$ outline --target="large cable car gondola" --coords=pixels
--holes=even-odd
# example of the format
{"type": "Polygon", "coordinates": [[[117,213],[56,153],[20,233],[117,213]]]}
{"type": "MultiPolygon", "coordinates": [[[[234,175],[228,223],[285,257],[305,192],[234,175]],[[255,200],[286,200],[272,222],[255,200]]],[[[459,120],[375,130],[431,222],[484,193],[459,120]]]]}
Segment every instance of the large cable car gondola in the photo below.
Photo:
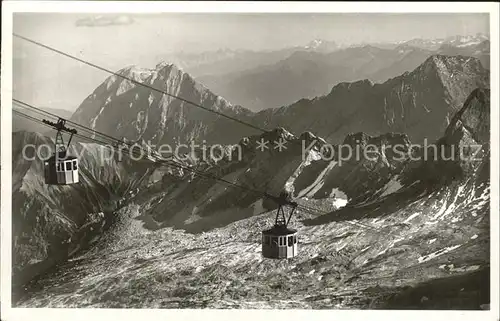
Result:
{"type": "Polygon", "coordinates": [[[52,122],[44,119],[43,122],[49,125],[57,130],[55,142],[55,152],[44,164],[44,169],[45,183],[51,185],[65,185],[74,184],[79,182],[78,167],[78,159],[75,157],[68,154],[68,149],[70,145],[73,135],[78,133],[75,129],[70,129],[65,126],[66,120],[59,118],[57,123],[52,122]],[[66,132],[70,134],[70,136],[67,146],[64,143],[62,132],[66,132]]]}
{"type": "Polygon", "coordinates": [[[272,228],[262,231],[262,255],[267,258],[276,259],[286,259],[295,257],[297,254],[297,230],[288,228],[288,225],[293,214],[297,206],[297,202],[290,201],[288,195],[282,192],[278,198],[272,197],[277,203],[278,207],[275,219],[275,223],[272,228]],[[285,215],[285,207],[291,207],[288,219],[285,215]]]}

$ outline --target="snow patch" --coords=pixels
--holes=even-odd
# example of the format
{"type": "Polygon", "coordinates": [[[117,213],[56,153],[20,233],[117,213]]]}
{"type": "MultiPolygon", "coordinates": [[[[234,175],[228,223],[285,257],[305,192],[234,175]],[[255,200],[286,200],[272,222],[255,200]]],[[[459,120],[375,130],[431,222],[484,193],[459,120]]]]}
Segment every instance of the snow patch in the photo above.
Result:
{"type": "Polygon", "coordinates": [[[151,78],[149,82],[151,85],[155,83],[153,82],[157,79],[158,73],[157,71],[156,71],[152,73],[151,78]]]}
{"type": "Polygon", "coordinates": [[[480,268],[480,266],[478,265],[467,266],[456,268],[453,263],[448,265],[444,264],[439,266],[439,269],[447,270],[450,272],[467,272],[474,271],[480,268]]]}
{"type": "Polygon", "coordinates": [[[472,41],[464,43],[463,44],[464,40],[462,39],[459,41],[463,43],[460,44],[456,46],[458,47],[462,47],[460,48],[467,47],[480,44],[481,41],[477,40],[476,41],[472,41]]]}
{"type": "Polygon", "coordinates": [[[325,177],[337,163],[336,161],[331,161],[325,169],[320,173],[312,184],[304,189],[297,194],[299,198],[304,196],[311,197],[313,196],[323,187],[324,183],[324,179],[325,177]]]}
{"type": "Polygon", "coordinates": [[[347,246],[347,243],[342,244],[339,248],[338,247],[336,251],[338,252],[343,249],[347,246]]]}
{"type": "Polygon", "coordinates": [[[461,195],[464,188],[464,186],[463,185],[458,187],[458,191],[456,192],[455,197],[451,204],[449,205],[447,209],[440,218],[441,221],[445,216],[446,216],[451,213],[455,210],[457,206],[456,205],[458,197],[461,195]]]}
{"type": "Polygon", "coordinates": [[[302,172],[304,168],[308,166],[314,161],[320,160],[321,159],[321,155],[316,151],[312,150],[310,150],[307,155],[306,160],[299,165],[299,166],[286,182],[285,185],[285,190],[288,192],[293,193],[294,191],[294,187],[293,185],[296,179],[302,172]]]}
{"type": "Polygon", "coordinates": [[[337,188],[333,188],[329,196],[329,198],[334,198],[333,203],[334,206],[338,208],[344,207],[346,206],[348,202],[348,198],[346,194],[342,191],[337,188]]]}
{"type": "Polygon", "coordinates": [[[255,214],[264,212],[265,210],[263,206],[263,199],[260,199],[250,205],[253,207],[254,211],[255,214]]]}
{"type": "Polygon", "coordinates": [[[150,93],[148,99],[149,106],[151,106],[154,100],[154,97],[152,93],[150,93]]]}
{"type": "MultiPolygon", "coordinates": [[[[92,119],[91,118],[90,124],[90,128],[94,130],[95,129],[97,120],[102,113],[105,107],[106,106],[102,106],[98,114],[92,119]]],[[[107,100],[106,101],[106,105],[110,100],[109,96],[107,100]]],[[[92,134],[91,138],[95,138],[95,134],[92,134]]]]}
{"type": "Polygon", "coordinates": [[[398,182],[399,175],[396,175],[386,184],[384,188],[384,192],[381,195],[381,197],[383,197],[396,192],[402,188],[403,187],[399,181],[398,182]]]}
{"type": "Polygon", "coordinates": [[[371,245],[361,250],[360,253],[362,253],[368,250],[371,246],[371,245]]]}
{"type": "Polygon", "coordinates": [[[121,95],[130,90],[133,88],[134,88],[134,84],[128,80],[124,79],[120,84],[116,92],[116,96],[117,96],[121,95]]]}
{"type": "Polygon", "coordinates": [[[461,246],[462,245],[456,245],[454,246],[448,247],[429,254],[427,255],[421,256],[423,257],[418,258],[418,263],[423,263],[440,256],[453,250],[461,246]]]}
{"type": "Polygon", "coordinates": [[[393,247],[395,244],[405,239],[403,238],[398,238],[396,239],[390,243],[388,247],[384,250],[380,252],[379,252],[377,256],[381,255],[385,253],[386,253],[386,251],[393,247]]]}
{"type": "Polygon", "coordinates": [[[445,199],[441,207],[434,217],[432,219],[433,221],[437,220],[440,216],[444,214],[447,208],[447,203],[446,199],[445,199]]]}
{"type": "Polygon", "coordinates": [[[420,215],[421,213],[422,212],[417,212],[413,214],[404,221],[404,223],[408,223],[410,221],[414,218],[420,215]]]}

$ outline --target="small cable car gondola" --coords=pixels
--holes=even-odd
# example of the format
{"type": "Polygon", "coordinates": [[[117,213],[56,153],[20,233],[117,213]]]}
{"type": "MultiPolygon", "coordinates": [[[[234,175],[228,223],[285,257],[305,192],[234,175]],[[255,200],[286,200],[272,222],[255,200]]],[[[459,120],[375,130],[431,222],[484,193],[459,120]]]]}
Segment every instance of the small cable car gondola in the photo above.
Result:
{"type": "Polygon", "coordinates": [[[297,206],[298,203],[290,201],[288,195],[285,193],[281,193],[279,198],[271,197],[277,202],[278,206],[276,214],[275,223],[272,228],[262,231],[262,254],[265,258],[278,259],[286,259],[295,257],[297,254],[297,230],[288,228],[288,225],[293,214],[297,206]],[[285,206],[291,207],[291,208],[288,220],[285,215],[285,206]]]}
{"type": "Polygon", "coordinates": [[[74,184],[79,182],[78,167],[78,159],[75,157],[68,154],[68,149],[70,145],[73,135],[78,132],[74,129],[70,129],[65,126],[66,120],[59,118],[57,123],[52,122],[44,119],[43,122],[53,127],[57,130],[55,144],[55,152],[44,164],[44,169],[45,183],[51,185],[65,185],[74,184]],[[62,136],[62,132],[66,132],[70,134],[70,138],[66,146],[62,136]]]}

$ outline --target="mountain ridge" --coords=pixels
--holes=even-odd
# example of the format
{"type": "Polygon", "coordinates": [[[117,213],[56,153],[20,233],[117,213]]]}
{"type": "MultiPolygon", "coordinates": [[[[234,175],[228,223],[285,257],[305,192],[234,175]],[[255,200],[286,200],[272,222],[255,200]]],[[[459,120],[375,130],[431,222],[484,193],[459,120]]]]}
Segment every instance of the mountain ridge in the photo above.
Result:
{"type": "MultiPolygon", "coordinates": [[[[215,137],[223,142],[230,140],[225,133],[217,133],[212,129],[224,126],[229,132],[235,125],[226,120],[174,98],[132,83],[127,80],[118,80],[115,76],[111,76],[88,97],[84,101],[73,116],[71,120],[102,132],[119,136],[134,141],[141,139],[149,141],[153,144],[172,143],[185,143],[203,136],[208,141],[213,141],[215,137]],[[131,112],[123,113],[122,108],[128,108],[131,112]]],[[[147,85],[194,102],[217,112],[222,112],[233,117],[244,117],[250,115],[249,111],[238,106],[233,106],[223,98],[212,93],[205,87],[195,82],[193,78],[172,64],[160,63],[152,70],[136,69],[123,69],[122,72],[132,72],[135,79],[139,79],[147,85]]]]}
{"type": "MultiPolygon", "coordinates": [[[[285,129],[278,128],[255,137],[273,140],[284,138],[288,140],[305,139],[318,142],[305,159],[301,158],[301,149],[292,144],[282,152],[272,149],[261,152],[255,149],[255,138],[240,140],[247,148],[242,161],[221,161],[207,172],[235,182],[274,193],[284,189],[291,191],[300,204],[315,207],[314,211],[298,209],[291,225],[299,231],[300,254],[291,263],[283,265],[263,260],[260,253],[260,231],[268,226],[276,205],[254,194],[189,175],[173,179],[170,175],[131,194],[121,209],[114,211],[119,223],[101,237],[93,249],[76,257],[29,285],[25,293],[17,296],[16,306],[119,307],[123,306],[200,307],[276,307],[330,307],[356,308],[402,306],[454,306],[458,296],[462,305],[474,309],[487,302],[488,282],[457,289],[446,287],[439,301],[422,302],[421,297],[404,299],[410,288],[424,284],[442,284],[453,276],[476,281],[475,275],[489,266],[489,187],[488,154],[482,155],[472,171],[465,171],[463,176],[455,176],[456,163],[441,159],[429,162],[439,168],[441,176],[450,175],[451,180],[433,182],[424,178],[435,175],[427,161],[396,159],[393,153],[378,151],[373,159],[350,159],[339,165],[319,156],[320,146],[327,142],[309,131],[296,137],[285,129]],[[69,286],[82,295],[77,297],[58,291],[69,286]],[[276,291],[281,291],[280,300],[276,301],[276,291]],[[104,287],[96,284],[111,284],[104,287]]],[[[473,90],[442,135],[445,149],[454,144],[472,144],[467,135],[456,135],[469,132],[478,137],[487,137],[488,90],[473,90]]],[[[354,146],[400,144],[408,151],[410,143],[408,136],[395,133],[373,136],[359,132],[346,136],[342,142],[354,146]]],[[[428,297],[436,290],[428,289],[421,293],[428,297]]],[[[376,86],[368,83],[359,86],[376,86]]]]}
{"type": "Polygon", "coordinates": [[[441,41],[438,46],[430,48],[410,42],[403,42],[389,48],[370,44],[354,46],[331,51],[313,51],[299,48],[280,60],[234,71],[230,73],[201,75],[195,74],[195,78],[231,101],[255,111],[289,104],[301,98],[311,98],[328,92],[328,87],[340,81],[353,81],[368,78],[375,82],[382,83],[389,79],[414,69],[430,56],[437,54],[472,56],[480,59],[485,68],[489,69],[489,52],[488,39],[481,42],[472,42],[470,46],[457,47],[453,41],[441,41]],[[302,74],[298,71],[292,72],[294,68],[303,65],[317,66],[315,72],[310,74],[302,74]],[[291,88],[289,92],[280,90],[281,82],[286,87],[291,88]],[[276,85],[276,93],[266,90],[276,85]]]}
{"type": "Polygon", "coordinates": [[[370,134],[378,134],[395,131],[408,134],[412,141],[421,143],[424,137],[431,141],[437,139],[440,133],[448,124],[450,116],[456,112],[469,93],[477,87],[489,87],[489,75],[476,58],[464,57],[452,57],[441,55],[435,55],[430,57],[414,70],[391,79],[382,84],[375,84],[368,80],[362,80],[350,83],[342,82],[334,86],[328,95],[309,100],[303,99],[289,106],[265,110],[258,113],[255,119],[271,127],[284,127],[293,132],[301,132],[313,127],[316,134],[328,140],[333,138],[334,142],[351,132],[365,131],[370,134]],[[431,132],[417,128],[416,124],[425,119],[432,122],[431,132]],[[314,116],[323,114],[328,111],[333,116],[326,119],[314,116]],[[351,108],[341,108],[348,104],[351,108]]]}
{"type": "MultiPolygon", "coordinates": [[[[423,140],[425,133],[414,127],[425,118],[431,120],[438,132],[446,127],[452,115],[468,93],[477,87],[489,87],[489,75],[477,58],[458,56],[432,55],[411,72],[406,72],[383,83],[379,84],[366,80],[351,82],[340,82],[331,88],[328,94],[310,99],[303,98],[290,105],[254,113],[243,107],[229,103],[226,99],[216,95],[189,75],[171,64],[161,63],[153,70],[141,71],[134,77],[144,80],[146,84],[200,104],[206,104],[206,108],[225,113],[253,126],[268,128],[284,127],[293,132],[303,132],[313,127],[317,134],[328,139],[338,140],[352,132],[367,130],[371,134],[395,131],[408,133],[413,141],[423,140]],[[339,116],[327,119],[313,118],[322,110],[326,110],[326,104],[332,105],[339,116]],[[357,106],[355,113],[339,109],[342,104],[357,106]],[[345,128],[336,133],[338,125],[345,128]]],[[[239,139],[230,138],[248,136],[257,133],[254,129],[223,119],[171,97],[167,97],[149,89],[110,77],[85,100],[73,116],[72,120],[105,133],[112,133],[133,141],[142,139],[153,144],[171,143],[180,144],[193,140],[199,142],[205,140],[209,143],[235,144],[239,139]],[[124,113],[123,109],[131,111],[124,113]]],[[[427,138],[437,139],[437,132],[427,138]]]]}

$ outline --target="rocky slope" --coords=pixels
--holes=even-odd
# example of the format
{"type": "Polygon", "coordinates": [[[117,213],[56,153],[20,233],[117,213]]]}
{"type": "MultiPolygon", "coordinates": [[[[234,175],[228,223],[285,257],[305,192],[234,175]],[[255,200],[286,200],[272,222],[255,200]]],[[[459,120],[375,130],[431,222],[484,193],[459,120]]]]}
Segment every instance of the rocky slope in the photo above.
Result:
{"type": "MultiPolygon", "coordinates": [[[[300,256],[286,261],[263,260],[260,253],[260,231],[270,225],[275,205],[252,192],[239,190],[199,177],[189,175],[179,179],[167,176],[162,181],[142,189],[116,212],[118,220],[91,251],[71,260],[32,282],[15,305],[25,307],[63,307],[262,308],[406,308],[429,309],[480,309],[489,303],[489,91],[475,89],[451,120],[438,143],[439,148],[449,152],[456,146],[466,147],[466,156],[476,144],[484,150],[477,160],[451,159],[440,154],[434,159],[409,159],[410,140],[403,134],[387,134],[376,136],[359,133],[347,136],[343,143],[364,150],[369,146],[399,145],[406,158],[382,148],[369,159],[350,159],[338,164],[339,158],[328,161],[320,156],[325,141],[309,132],[296,137],[281,129],[239,141],[243,152],[241,161],[225,159],[205,170],[230,181],[274,194],[282,190],[289,190],[303,206],[315,207],[314,211],[300,209],[292,224],[299,230],[300,256]],[[262,138],[272,141],[282,138],[287,141],[287,150],[257,150],[255,141],[262,138]],[[293,143],[304,140],[311,148],[302,159],[301,144],[293,143]],[[434,179],[436,169],[442,179],[434,179]]],[[[423,150],[416,150],[413,156],[423,155],[423,150]]]]}
{"type": "Polygon", "coordinates": [[[74,143],[70,151],[74,155],[78,155],[80,183],[66,186],[45,185],[43,174],[43,163],[40,157],[46,157],[53,146],[53,140],[38,133],[19,131],[13,134],[12,206],[13,210],[13,257],[14,283],[21,284],[81,249],[88,247],[113,220],[113,212],[119,205],[119,200],[129,191],[148,183],[156,167],[147,162],[132,163],[128,160],[118,162],[111,154],[110,149],[96,144],[74,143]],[[40,149],[40,155],[36,155],[33,148],[27,147],[23,156],[23,147],[31,144],[40,149]]]}

